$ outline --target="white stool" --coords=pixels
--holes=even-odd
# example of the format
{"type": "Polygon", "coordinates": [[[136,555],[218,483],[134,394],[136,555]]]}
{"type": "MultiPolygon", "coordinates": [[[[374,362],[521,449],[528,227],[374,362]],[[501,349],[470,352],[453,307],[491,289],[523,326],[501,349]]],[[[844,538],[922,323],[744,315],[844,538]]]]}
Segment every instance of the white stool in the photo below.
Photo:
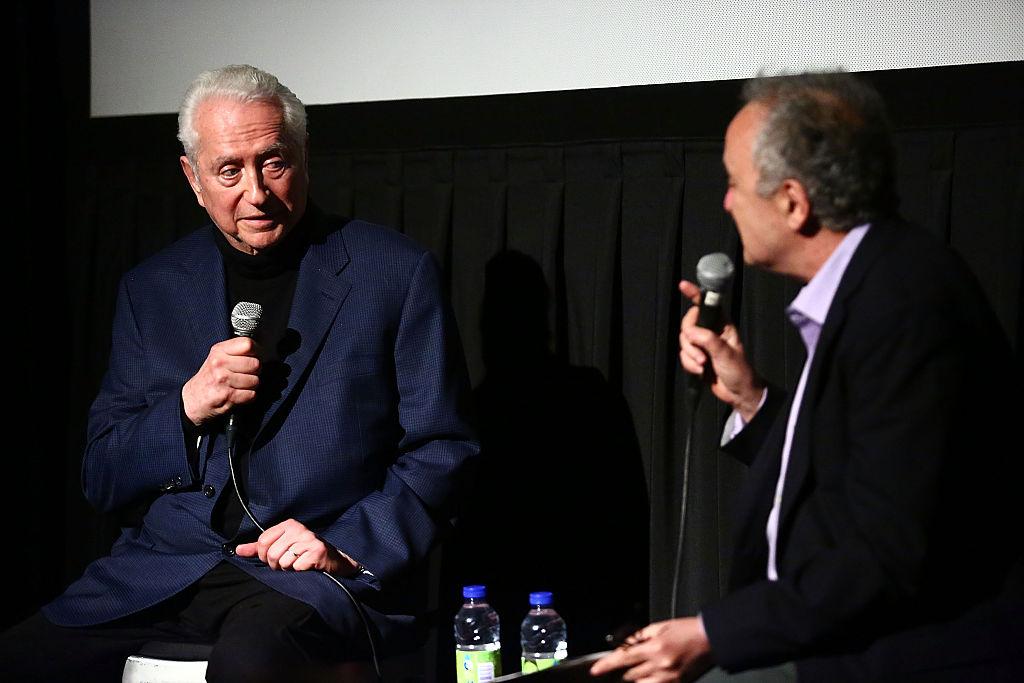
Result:
{"type": "Polygon", "coordinates": [[[207,659],[212,648],[208,645],[158,642],[149,642],[141,648],[139,654],[128,657],[122,675],[122,683],[204,683],[207,666],[207,659]]]}
{"type": "MultiPolygon", "coordinates": [[[[145,644],[136,655],[128,656],[122,675],[122,683],[204,683],[208,660],[212,645],[163,642],[154,641],[145,644]]],[[[327,676],[330,680],[347,683],[376,683],[376,678],[372,664],[365,662],[344,662],[335,666],[327,676]]]]}

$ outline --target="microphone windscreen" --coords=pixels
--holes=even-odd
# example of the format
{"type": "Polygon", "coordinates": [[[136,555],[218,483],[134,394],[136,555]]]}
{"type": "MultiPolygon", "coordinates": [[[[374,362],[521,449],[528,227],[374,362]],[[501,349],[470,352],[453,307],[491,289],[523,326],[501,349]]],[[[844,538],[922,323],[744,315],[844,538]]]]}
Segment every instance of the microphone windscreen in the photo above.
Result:
{"type": "Polygon", "coordinates": [[[732,261],[726,254],[718,252],[705,255],[697,263],[696,274],[699,285],[705,290],[720,292],[726,289],[734,274],[735,269],[732,261]]]}
{"type": "Polygon", "coordinates": [[[258,326],[262,313],[262,305],[253,302],[241,301],[236,304],[232,310],[231,315],[231,324],[235,335],[248,337],[251,336],[258,326]]]}

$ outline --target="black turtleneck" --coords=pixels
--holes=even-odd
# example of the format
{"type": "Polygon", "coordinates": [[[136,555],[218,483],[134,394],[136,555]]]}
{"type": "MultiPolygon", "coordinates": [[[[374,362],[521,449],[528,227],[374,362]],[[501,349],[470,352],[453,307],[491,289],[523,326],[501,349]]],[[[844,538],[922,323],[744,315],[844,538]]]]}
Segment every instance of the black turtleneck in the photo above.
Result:
{"type": "Polygon", "coordinates": [[[261,372],[256,401],[246,408],[248,413],[258,412],[260,416],[280,393],[282,363],[290,352],[286,332],[300,264],[309,244],[309,231],[302,220],[285,237],[282,243],[273,248],[251,256],[236,249],[218,229],[215,235],[217,245],[223,257],[229,311],[240,301],[258,302],[263,308],[261,320],[253,336],[257,344],[261,365],[261,372]]]}
{"type": "MultiPolygon", "coordinates": [[[[287,328],[301,261],[310,244],[312,212],[307,210],[306,216],[273,248],[251,255],[236,249],[220,230],[215,230],[215,240],[223,258],[229,311],[240,301],[258,302],[263,309],[259,325],[253,335],[261,363],[260,380],[254,401],[236,409],[238,435],[235,450],[235,468],[241,490],[246,494],[248,455],[264,415],[286,386],[289,370],[286,359],[294,350],[294,333],[287,328]]],[[[228,490],[219,497],[213,513],[212,528],[230,539],[237,533],[243,512],[233,491],[228,490]]]]}

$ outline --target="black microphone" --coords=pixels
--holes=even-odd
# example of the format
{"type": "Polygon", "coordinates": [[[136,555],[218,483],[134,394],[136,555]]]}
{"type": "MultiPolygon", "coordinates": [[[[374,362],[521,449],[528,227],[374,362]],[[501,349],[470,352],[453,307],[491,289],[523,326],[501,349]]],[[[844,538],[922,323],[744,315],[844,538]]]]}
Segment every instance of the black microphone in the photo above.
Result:
{"type": "MultiPolygon", "coordinates": [[[[718,335],[722,332],[725,320],[721,305],[724,292],[728,289],[735,271],[732,261],[726,254],[718,252],[705,255],[698,262],[696,269],[696,276],[701,289],[697,326],[709,329],[718,335]]],[[[713,382],[714,372],[709,359],[705,364],[702,376],[688,375],[688,388],[692,394],[699,390],[702,381],[713,382]]]]}
{"type": "MultiPolygon", "coordinates": [[[[231,326],[236,337],[251,337],[259,325],[263,310],[261,305],[253,302],[241,301],[234,306],[231,313],[231,326]]],[[[236,435],[236,427],[235,410],[230,410],[225,430],[228,449],[233,447],[236,435]]]]}

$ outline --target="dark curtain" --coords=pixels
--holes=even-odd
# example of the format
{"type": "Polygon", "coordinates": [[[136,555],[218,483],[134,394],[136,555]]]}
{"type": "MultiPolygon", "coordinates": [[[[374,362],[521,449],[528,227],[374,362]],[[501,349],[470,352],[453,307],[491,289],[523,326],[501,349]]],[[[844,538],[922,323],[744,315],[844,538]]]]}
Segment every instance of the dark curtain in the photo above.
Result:
{"type": "MultiPolygon", "coordinates": [[[[441,262],[464,342],[487,456],[473,492],[465,499],[463,529],[446,548],[439,611],[444,625],[457,608],[456,586],[466,581],[491,583],[510,644],[526,605],[525,591],[552,588],[569,626],[573,652],[599,648],[601,636],[619,621],[667,617],[679,513],[682,449],[689,426],[677,350],[678,322],[685,307],[675,287],[705,252],[723,251],[742,261],[737,236],[721,205],[725,183],[720,161],[722,132],[737,104],[738,83],[727,82],[494,97],[310,107],[313,199],[330,211],[387,224],[428,246],[441,262]]],[[[114,539],[117,529],[88,510],[77,486],[86,412],[106,365],[115,284],[125,270],[206,221],[179,171],[173,115],[87,121],[80,115],[60,124],[73,142],[56,153],[63,178],[49,208],[42,197],[31,209],[53,211],[60,229],[33,231],[33,253],[47,253],[48,287],[33,286],[43,276],[31,258],[13,268],[26,290],[54,294],[60,306],[60,364],[35,373],[59,389],[51,392],[31,383],[27,404],[46,403],[54,421],[44,462],[27,472],[30,492],[48,503],[30,520],[26,552],[48,552],[47,569],[8,617],[11,621],[56,594],[114,539]]],[[[890,102],[897,131],[902,212],[948,240],[971,264],[1017,349],[1020,343],[1024,225],[1024,127],[1021,123],[1021,64],[1002,64],[870,74],[890,102]]],[[[722,591],[730,549],[730,511],[744,468],[717,453],[722,407],[705,399],[695,421],[680,610],[690,614],[722,591]]],[[[774,382],[795,381],[802,348],[781,314],[797,287],[774,276],[742,269],[729,304],[756,365],[774,382]]],[[[83,88],[73,84],[63,90],[82,109],[83,88]]]]}
{"type": "MultiPolygon", "coordinates": [[[[548,294],[542,301],[543,344],[559,367],[589,368],[625,401],[639,460],[649,500],[652,617],[666,616],[673,542],[677,530],[681,451],[687,425],[676,343],[678,320],[684,308],[674,284],[692,274],[698,257],[710,251],[724,251],[741,260],[736,234],[720,205],[724,186],[720,141],[657,139],[521,146],[372,152],[317,151],[314,139],[311,167],[314,197],[325,209],[394,226],[431,248],[445,268],[474,386],[480,388],[489,376],[484,304],[489,293],[488,265],[508,251],[523,255],[524,298],[530,271],[539,274],[548,294]]],[[[909,130],[898,133],[903,213],[946,237],[974,267],[1011,337],[1019,334],[1022,241],[1021,126],[1004,125],[961,129],[909,130]]],[[[72,272],[76,334],[76,385],[89,395],[104,367],[110,306],[120,272],[202,221],[173,158],[125,158],[85,161],[77,219],[69,239],[77,259],[72,272]]],[[[722,409],[709,400],[702,406],[696,426],[687,550],[682,590],[684,609],[692,610],[719,591],[728,550],[730,501],[743,475],[741,468],[715,454],[722,409]]],[[[781,313],[797,285],[756,271],[743,270],[731,304],[756,364],[775,382],[792,381],[800,371],[801,347],[781,313]]],[[[597,415],[568,424],[553,420],[539,437],[570,444],[603,427],[597,415]],[[575,431],[575,437],[553,433],[563,428],[575,431]]],[[[643,529],[614,528],[590,553],[634,566],[647,564],[645,556],[624,558],[616,548],[643,529]]],[[[522,354],[536,359],[526,324],[520,330],[501,328],[502,334],[523,336],[499,343],[501,354],[522,354]]],[[[555,496],[573,485],[571,479],[549,482],[555,496]]],[[[563,501],[566,506],[588,502],[582,492],[563,501]]],[[[500,489],[500,481],[478,481],[479,487],[500,489]]],[[[614,453],[593,454],[592,467],[614,453]]],[[[516,297],[506,295],[501,304],[510,310],[516,297]]],[[[495,541],[515,545],[519,540],[509,536],[495,541]]],[[[608,502],[592,498],[594,509],[608,502]]]]}

